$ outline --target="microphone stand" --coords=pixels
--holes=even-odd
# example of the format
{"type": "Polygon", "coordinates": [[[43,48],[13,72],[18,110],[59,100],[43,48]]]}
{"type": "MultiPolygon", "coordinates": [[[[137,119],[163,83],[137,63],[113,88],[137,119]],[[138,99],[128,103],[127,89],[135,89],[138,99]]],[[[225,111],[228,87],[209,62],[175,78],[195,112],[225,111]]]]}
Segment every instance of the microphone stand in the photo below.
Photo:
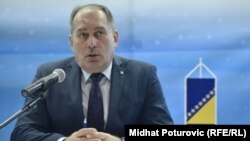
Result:
{"type": "Polygon", "coordinates": [[[21,115],[25,112],[29,110],[40,101],[44,99],[47,95],[47,92],[49,91],[44,91],[46,92],[41,93],[37,98],[33,99],[30,103],[26,104],[23,108],[18,111],[6,120],[0,124],[0,129],[1,129],[11,122],[15,119],[21,115]]]}

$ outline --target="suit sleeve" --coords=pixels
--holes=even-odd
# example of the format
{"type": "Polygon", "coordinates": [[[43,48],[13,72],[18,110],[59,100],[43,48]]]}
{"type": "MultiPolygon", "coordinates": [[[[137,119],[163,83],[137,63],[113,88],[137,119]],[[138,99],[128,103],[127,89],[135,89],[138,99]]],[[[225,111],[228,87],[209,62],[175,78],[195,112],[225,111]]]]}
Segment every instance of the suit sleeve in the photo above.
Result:
{"type": "Polygon", "coordinates": [[[173,121],[169,111],[167,105],[161,86],[161,85],[156,72],[156,68],[155,66],[151,66],[146,76],[148,76],[146,86],[146,92],[143,106],[141,119],[138,121],[141,121],[143,125],[144,124],[169,124],[167,125],[173,124],[173,121]]]}

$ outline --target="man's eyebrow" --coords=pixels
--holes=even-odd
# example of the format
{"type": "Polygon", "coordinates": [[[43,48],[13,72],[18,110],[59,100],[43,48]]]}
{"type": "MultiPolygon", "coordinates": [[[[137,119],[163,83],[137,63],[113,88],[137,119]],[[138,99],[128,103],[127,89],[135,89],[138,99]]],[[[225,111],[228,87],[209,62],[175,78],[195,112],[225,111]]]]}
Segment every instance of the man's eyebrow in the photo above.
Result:
{"type": "Polygon", "coordinates": [[[75,31],[79,32],[86,31],[86,29],[84,28],[79,28],[75,31]]]}
{"type": "Polygon", "coordinates": [[[99,26],[94,29],[96,30],[105,30],[105,28],[101,26],[99,26]]]}
{"type": "MultiPolygon", "coordinates": [[[[78,32],[83,32],[88,30],[85,28],[79,28],[75,30],[78,32]]],[[[106,30],[104,27],[100,26],[98,27],[96,27],[95,30],[106,30]]]]}

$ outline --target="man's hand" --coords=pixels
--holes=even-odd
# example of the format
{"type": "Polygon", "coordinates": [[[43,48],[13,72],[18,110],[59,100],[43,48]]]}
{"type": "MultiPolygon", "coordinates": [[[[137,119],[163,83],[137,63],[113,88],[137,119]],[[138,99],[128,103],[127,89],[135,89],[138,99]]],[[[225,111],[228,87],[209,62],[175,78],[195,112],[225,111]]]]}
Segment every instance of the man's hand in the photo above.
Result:
{"type": "Polygon", "coordinates": [[[91,134],[87,135],[87,138],[90,139],[99,139],[101,141],[121,141],[121,139],[119,137],[112,135],[108,133],[102,132],[98,132],[95,134],[91,134]]]}
{"type": "Polygon", "coordinates": [[[94,128],[84,128],[82,129],[81,129],[75,132],[68,137],[64,139],[66,140],[63,141],[120,141],[122,140],[118,137],[112,135],[108,133],[100,132],[99,132],[94,128]]]}
{"type": "Polygon", "coordinates": [[[63,140],[66,141],[79,141],[83,140],[82,141],[86,140],[87,141],[87,138],[86,137],[90,135],[93,135],[98,133],[96,129],[94,128],[85,128],[81,129],[73,133],[68,137],[63,140]]]}

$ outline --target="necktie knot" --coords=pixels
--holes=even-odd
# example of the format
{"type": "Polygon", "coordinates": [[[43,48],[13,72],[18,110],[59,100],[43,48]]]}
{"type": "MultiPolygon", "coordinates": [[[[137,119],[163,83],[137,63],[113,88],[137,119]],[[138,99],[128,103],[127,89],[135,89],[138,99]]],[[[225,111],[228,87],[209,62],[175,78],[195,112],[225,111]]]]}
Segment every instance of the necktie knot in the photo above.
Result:
{"type": "Polygon", "coordinates": [[[92,83],[97,84],[98,84],[104,75],[101,73],[93,73],[90,77],[92,81],[92,83]]]}

